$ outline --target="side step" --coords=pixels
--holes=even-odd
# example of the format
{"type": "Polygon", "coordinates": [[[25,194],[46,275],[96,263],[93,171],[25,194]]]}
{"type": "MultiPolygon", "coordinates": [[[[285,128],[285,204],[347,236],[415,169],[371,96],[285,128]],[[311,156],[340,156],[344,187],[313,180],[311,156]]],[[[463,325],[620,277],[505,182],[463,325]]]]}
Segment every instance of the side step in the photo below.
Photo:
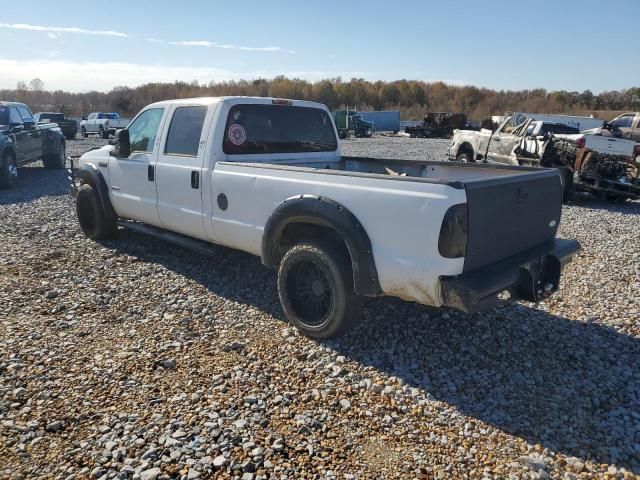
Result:
{"type": "Polygon", "coordinates": [[[220,250],[213,244],[204,241],[191,238],[181,234],[164,230],[160,228],[145,224],[128,220],[118,220],[117,225],[130,230],[147,235],[174,245],[188,249],[208,256],[212,256],[219,254],[220,250]]]}

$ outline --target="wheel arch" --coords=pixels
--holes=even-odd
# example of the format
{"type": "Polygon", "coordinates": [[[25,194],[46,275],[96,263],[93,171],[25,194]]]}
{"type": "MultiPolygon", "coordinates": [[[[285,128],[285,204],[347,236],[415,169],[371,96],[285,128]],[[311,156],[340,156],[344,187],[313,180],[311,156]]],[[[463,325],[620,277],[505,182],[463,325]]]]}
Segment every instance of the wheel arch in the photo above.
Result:
{"type": "Polygon", "coordinates": [[[82,184],[88,184],[95,188],[97,192],[103,209],[106,215],[113,218],[117,217],[110,200],[108,190],[107,184],[101,172],[92,164],[85,164],[75,171],[75,175],[82,184]]]}
{"type": "Polygon", "coordinates": [[[465,141],[461,143],[456,152],[456,157],[461,153],[469,153],[471,158],[471,159],[475,161],[474,151],[473,146],[467,141],[465,141]]]}
{"type": "Polygon", "coordinates": [[[375,296],[382,293],[373,256],[371,243],[368,234],[353,213],[334,200],[316,195],[300,195],[287,199],[277,206],[267,221],[263,232],[261,258],[264,265],[271,267],[279,265],[288,245],[304,239],[312,239],[319,229],[330,230],[334,236],[342,241],[348,252],[353,272],[355,292],[360,295],[375,296]]]}

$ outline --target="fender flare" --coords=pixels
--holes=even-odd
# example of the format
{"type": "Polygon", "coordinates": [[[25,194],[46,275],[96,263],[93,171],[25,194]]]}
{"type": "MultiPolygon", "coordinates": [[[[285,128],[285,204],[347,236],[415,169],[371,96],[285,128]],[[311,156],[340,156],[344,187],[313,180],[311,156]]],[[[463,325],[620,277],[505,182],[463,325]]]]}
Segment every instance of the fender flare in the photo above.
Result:
{"type": "Polygon", "coordinates": [[[287,225],[295,223],[310,224],[332,229],[340,236],[345,243],[350,255],[354,279],[354,288],[357,295],[376,296],[382,294],[369,236],[359,221],[350,211],[334,200],[325,197],[314,195],[299,195],[287,199],[277,206],[268,219],[263,232],[262,241],[261,259],[263,264],[269,267],[276,267],[281,261],[283,254],[280,248],[280,239],[287,225]]]}
{"type": "Polygon", "coordinates": [[[15,148],[15,144],[11,141],[7,141],[0,143],[0,161],[7,151],[12,152],[17,161],[17,152],[15,148]]]}
{"type": "Polygon", "coordinates": [[[101,204],[104,211],[107,216],[115,219],[117,216],[110,201],[107,184],[101,172],[92,164],[85,164],[75,171],[75,175],[81,182],[93,185],[98,193],[101,204]]]}

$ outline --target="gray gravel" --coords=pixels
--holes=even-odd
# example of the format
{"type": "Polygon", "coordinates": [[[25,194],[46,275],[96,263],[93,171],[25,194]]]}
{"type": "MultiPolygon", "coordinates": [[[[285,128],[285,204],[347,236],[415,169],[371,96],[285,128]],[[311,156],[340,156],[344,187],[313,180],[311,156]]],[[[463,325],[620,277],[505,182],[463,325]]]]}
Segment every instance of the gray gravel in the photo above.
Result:
{"type": "MultiPolygon", "coordinates": [[[[410,478],[636,478],[640,473],[640,252],[639,202],[614,206],[582,197],[564,210],[561,234],[582,241],[583,252],[566,270],[560,293],[539,305],[517,303],[475,316],[383,298],[371,300],[354,332],[338,340],[318,342],[304,338],[285,322],[275,287],[275,273],[262,267],[258,258],[221,248],[213,260],[124,230],[112,242],[89,242],[79,231],[64,174],[35,166],[21,169],[18,189],[0,194],[0,478],[191,479],[410,478]]],[[[383,137],[343,141],[345,154],[428,158],[442,155],[448,141],[383,137]]],[[[70,155],[104,142],[92,139],[69,142],[70,155]]]]}

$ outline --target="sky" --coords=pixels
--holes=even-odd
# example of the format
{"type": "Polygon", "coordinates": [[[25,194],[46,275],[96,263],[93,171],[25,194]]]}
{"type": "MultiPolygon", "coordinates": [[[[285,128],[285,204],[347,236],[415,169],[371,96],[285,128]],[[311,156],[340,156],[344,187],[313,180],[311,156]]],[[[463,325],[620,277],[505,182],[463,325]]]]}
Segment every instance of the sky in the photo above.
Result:
{"type": "Polygon", "coordinates": [[[272,78],[278,75],[315,80],[338,77],[377,80],[413,79],[503,89],[591,90],[595,93],[640,85],[640,51],[637,40],[640,21],[640,0],[618,0],[614,3],[588,0],[540,0],[532,2],[462,0],[421,2],[361,1],[218,1],[112,0],[106,4],[31,0],[29,9],[20,2],[3,2],[0,27],[0,88],[15,88],[17,81],[39,77],[47,89],[108,91],[116,86],[135,86],[149,82],[196,81],[201,83],[234,79],[272,78]]]}

